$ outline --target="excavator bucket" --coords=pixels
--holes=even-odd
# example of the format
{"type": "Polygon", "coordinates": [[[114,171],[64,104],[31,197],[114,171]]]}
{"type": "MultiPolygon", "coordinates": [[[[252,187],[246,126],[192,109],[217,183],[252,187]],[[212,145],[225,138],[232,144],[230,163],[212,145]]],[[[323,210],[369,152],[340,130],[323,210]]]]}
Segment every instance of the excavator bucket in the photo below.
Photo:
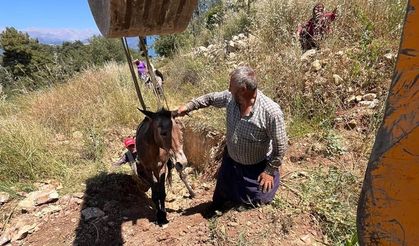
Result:
{"type": "Polygon", "coordinates": [[[419,55],[419,0],[410,0],[408,4],[400,46],[396,65],[386,104],[383,122],[378,131],[367,169],[358,206],[357,223],[359,241],[361,245],[419,245],[419,55]]]}
{"type": "Polygon", "coordinates": [[[126,37],[169,34],[181,32],[185,30],[197,5],[197,0],[89,0],[88,2],[96,23],[102,35],[108,38],[113,38],[126,37]]]}

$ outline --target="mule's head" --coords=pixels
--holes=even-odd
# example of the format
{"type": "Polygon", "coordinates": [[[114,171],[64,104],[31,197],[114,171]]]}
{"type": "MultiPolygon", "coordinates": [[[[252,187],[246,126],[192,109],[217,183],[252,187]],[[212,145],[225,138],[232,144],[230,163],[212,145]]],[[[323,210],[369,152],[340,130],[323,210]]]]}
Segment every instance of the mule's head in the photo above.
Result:
{"type": "Polygon", "coordinates": [[[150,126],[152,130],[155,143],[161,148],[166,150],[171,153],[171,157],[174,162],[176,166],[180,165],[184,168],[187,164],[187,159],[183,151],[183,141],[182,124],[175,119],[177,115],[177,111],[169,111],[163,109],[157,112],[152,112],[140,109],[140,111],[146,115],[151,121],[150,126]]]}

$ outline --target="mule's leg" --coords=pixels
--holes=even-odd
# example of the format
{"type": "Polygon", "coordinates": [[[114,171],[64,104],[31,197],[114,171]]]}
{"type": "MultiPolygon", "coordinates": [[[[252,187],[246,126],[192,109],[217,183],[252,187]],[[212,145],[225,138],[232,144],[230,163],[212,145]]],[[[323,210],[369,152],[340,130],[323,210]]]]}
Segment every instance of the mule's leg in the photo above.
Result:
{"type": "Polygon", "coordinates": [[[158,182],[154,181],[151,187],[152,191],[152,200],[155,206],[155,208],[157,212],[157,223],[159,223],[159,217],[160,205],[159,196],[160,198],[159,191],[159,186],[158,182]]]}
{"type": "Polygon", "coordinates": [[[159,225],[166,224],[170,221],[167,220],[167,215],[165,207],[165,200],[166,196],[165,187],[165,173],[164,173],[160,175],[158,184],[156,188],[158,189],[158,203],[159,205],[157,209],[157,222],[159,225]]]}
{"type": "Polygon", "coordinates": [[[187,179],[187,175],[184,172],[182,166],[180,164],[176,164],[176,169],[179,174],[180,178],[185,185],[188,190],[189,194],[190,194],[190,198],[194,198],[196,195],[188,183],[186,177],[187,179]]]}

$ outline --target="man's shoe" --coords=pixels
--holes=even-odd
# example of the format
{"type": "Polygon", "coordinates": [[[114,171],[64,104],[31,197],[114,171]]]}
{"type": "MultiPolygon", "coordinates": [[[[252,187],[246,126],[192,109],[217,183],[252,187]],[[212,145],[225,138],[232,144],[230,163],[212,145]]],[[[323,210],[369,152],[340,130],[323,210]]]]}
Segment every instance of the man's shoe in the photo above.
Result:
{"type": "Polygon", "coordinates": [[[203,217],[207,219],[208,219],[223,215],[222,214],[221,209],[222,206],[220,205],[216,205],[212,203],[205,209],[205,211],[203,213],[203,217]]]}

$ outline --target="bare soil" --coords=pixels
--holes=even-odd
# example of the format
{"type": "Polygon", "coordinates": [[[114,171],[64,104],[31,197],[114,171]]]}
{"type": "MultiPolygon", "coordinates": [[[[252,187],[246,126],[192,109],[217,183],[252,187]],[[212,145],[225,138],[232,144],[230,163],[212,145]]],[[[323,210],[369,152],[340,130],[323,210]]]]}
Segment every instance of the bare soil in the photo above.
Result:
{"type": "MultiPolygon", "coordinates": [[[[197,195],[194,199],[187,198],[188,192],[174,171],[172,186],[167,188],[166,206],[170,223],[162,227],[155,224],[155,217],[149,190],[146,194],[140,192],[131,176],[123,173],[103,173],[86,180],[86,187],[81,199],[74,198],[74,194],[62,196],[55,204],[61,206],[61,211],[46,215],[41,218],[33,215],[49,204],[45,205],[28,214],[14,213],[8,225],[15,224],[24,217],[27,223],[36,223],[36,229],[22,240],[14,241],[9,245],[146,245],[324,245],[326,240],[318,221],[310,212],[303,212],[297,213],[290,208],[281,208],[277,203],[244,210],[233,208],[227,211],[218,217],[210,219],[203,218],[203,213],[211,200],[215,182],[214,177],[214,170],[209,173],[191,173],[188,178],[197,195]],[[105,212],[104,216],[86,221],[80,213],[85,207],[96,207],[105,212]]],[[[337,161],[301,150],[310,148],[309,144],[303,140],[291,145],[281,172],[283,183],[277,194],[278,201],[284,200],[298,206],[301,194],[287,185],[292,176],[302,170],[314,169],[327,165],[336,165],[337,161]]],[[[340,162],[346,161],[349,156],[342,156],[340,162]]],[[[6,206],[12,207],[10,203],[6,206]]]]}

